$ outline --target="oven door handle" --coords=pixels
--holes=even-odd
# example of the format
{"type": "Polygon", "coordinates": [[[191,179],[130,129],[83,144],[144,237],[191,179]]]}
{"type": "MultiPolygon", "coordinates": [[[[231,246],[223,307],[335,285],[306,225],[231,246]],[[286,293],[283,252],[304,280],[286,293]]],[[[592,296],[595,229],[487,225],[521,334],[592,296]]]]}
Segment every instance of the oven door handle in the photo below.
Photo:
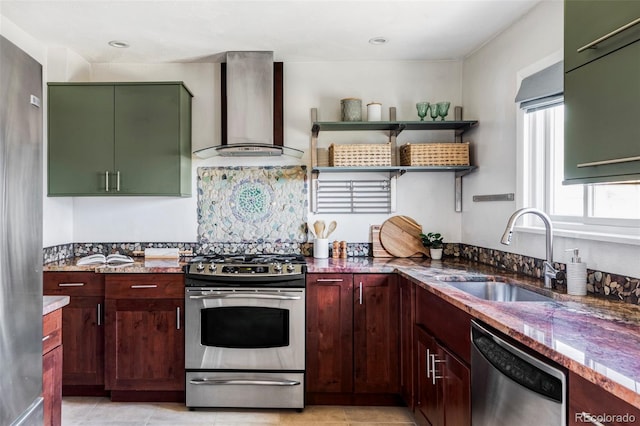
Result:
{"type": "Polygon", "coordinates": [[[247,294],[230,293],[228,294],[210,294],[192,295],[188,297],[191,299],[261,299],[284,300],[300,300],[301,296],[284,295],[282,294],[267,293],[247,294]]]}
{"type": "Polygon", "coordinates": [[[265,380],[243,379],[210,379],[205,378],[201,379],[194,379],[190,380],[190,384],[197,385],[248,385],[271,386],[294,386],[302,384],[298,381],[290,380],[265,380]]]}

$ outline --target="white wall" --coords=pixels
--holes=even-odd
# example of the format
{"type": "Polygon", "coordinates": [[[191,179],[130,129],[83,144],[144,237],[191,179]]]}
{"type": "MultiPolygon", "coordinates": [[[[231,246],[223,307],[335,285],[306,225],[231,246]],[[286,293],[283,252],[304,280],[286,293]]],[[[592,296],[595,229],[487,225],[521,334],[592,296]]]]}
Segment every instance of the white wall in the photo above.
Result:
{"type": "MultiPolygon", "coordinates": [[[[310,164],[310,108],[319,108],[320,121],[338,120],[340,99],[346,97],[361,97],[364,104],[374,100],[382,103],[384,108],[383,119],[388,119],[388,106],[396,106],[399,119],[416,120],[415,103],[422,100],[450,100],[454,106],[461,103],[461,62],[447,61],[443,62],[313,63],[286,63],[284,68],[285,124],[285,145],[305,151],[302,161],[291,158],[213,158],[205,160],[193,158],[193,196],[189,198],[149,197],[77,197],[73,199],[73,241],[197,241],[195,175],[198,166],[310,164]]],[[[182,80],[193,93],[193,150],[219,143],[219,64],[92,64],[91,81],[131,81],[182,80]]],[[[398,179],[397,213],[414,217],[426,230],[442,232],[447,241],[460,241],[460,215],[453,212],[453,173],[411,173],[398,179]]],[[[381,224],[389,215],[335,215],[324,219],[338,221],[339,225],[332,238],[356,242],[369,242],[369,224],[381,224]]],[[[350,134],[321,134],[320,143],[326,147],[332,141],[387,141],[385,133],[347,132],[350,134]]],[[[444,137],[426,132],[405,132],[398,137],[399,143],[425,141],[444,137]]],[[[352,179],[365,177],[347,174],[340,177],[352,179]]]]}
{"type": "MultiPolygon", "coordinates": [[[[464,243],[545,258],[544,234],[517,232],[511,246],[500,245],[499,241],[509,217],[520,205],[516,202],[472,202],[472,195],[511,193],[521,194],[518,185],[518,136],[516,127],[518,107],[514,101],[517,89],[517,76],[520,71],[551,56],[561,54],[563,47],[563,2],[543,1],[523,18],[465,60],[463,70],[463,103],[468,116],[477,118],[481,124],[473,134],[477,154],[476,160],[480,170],[464,178],[464,211],[462,215],[462,239],[464,243]]],[[[639,255],[640,250],[637,246],[599,241],[558,237],[554,242],[555,261],[566,262],[571,256],[563,250],[578,246],[589,268],[638,277],[640,273],[639,255]]]]}

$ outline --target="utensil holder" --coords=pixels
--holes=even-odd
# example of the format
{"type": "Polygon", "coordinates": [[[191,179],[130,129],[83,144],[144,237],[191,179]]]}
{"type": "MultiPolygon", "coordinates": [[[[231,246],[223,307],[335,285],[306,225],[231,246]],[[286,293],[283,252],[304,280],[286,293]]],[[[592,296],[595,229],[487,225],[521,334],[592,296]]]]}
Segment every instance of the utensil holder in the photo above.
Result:
{"type": "Polygon", "coordinates": [[[318,238],[314,240],[313,249],[313,254],[314,258],[319,258],[323,259],[329,257],[329,239],[322,239],[318,238]]]}

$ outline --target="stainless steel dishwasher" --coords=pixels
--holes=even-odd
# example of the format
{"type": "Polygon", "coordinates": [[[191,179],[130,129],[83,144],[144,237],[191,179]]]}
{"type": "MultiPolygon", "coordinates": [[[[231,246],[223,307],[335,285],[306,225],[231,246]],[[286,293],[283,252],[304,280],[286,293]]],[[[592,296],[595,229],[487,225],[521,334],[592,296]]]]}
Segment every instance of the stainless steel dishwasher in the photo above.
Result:
{"type": "Polygon", "coordinates": [[[472,320],[471,335],[472,340],[471,351],[471,376],[472,426],[540,426],[566,426],[566,376],[564,372],[530,355],[490,330],[480,323],[472,320]]]}

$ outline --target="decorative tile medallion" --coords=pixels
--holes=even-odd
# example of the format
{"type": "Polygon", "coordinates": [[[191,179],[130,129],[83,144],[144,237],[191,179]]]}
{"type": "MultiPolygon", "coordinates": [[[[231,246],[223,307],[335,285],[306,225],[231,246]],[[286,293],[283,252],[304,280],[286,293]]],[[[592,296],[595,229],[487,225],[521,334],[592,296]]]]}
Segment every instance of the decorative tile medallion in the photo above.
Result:
{"type": "Polygon", "coordinates": [[[306,241],[305,227],[308,203],[307,196],[306,166],[258,167],[240,166],[236,167],[199,167],[197,180],[198,194],[198,239],[201,244],[218,243],[259,243],[294,242],[301,243],[306,241]]]}

